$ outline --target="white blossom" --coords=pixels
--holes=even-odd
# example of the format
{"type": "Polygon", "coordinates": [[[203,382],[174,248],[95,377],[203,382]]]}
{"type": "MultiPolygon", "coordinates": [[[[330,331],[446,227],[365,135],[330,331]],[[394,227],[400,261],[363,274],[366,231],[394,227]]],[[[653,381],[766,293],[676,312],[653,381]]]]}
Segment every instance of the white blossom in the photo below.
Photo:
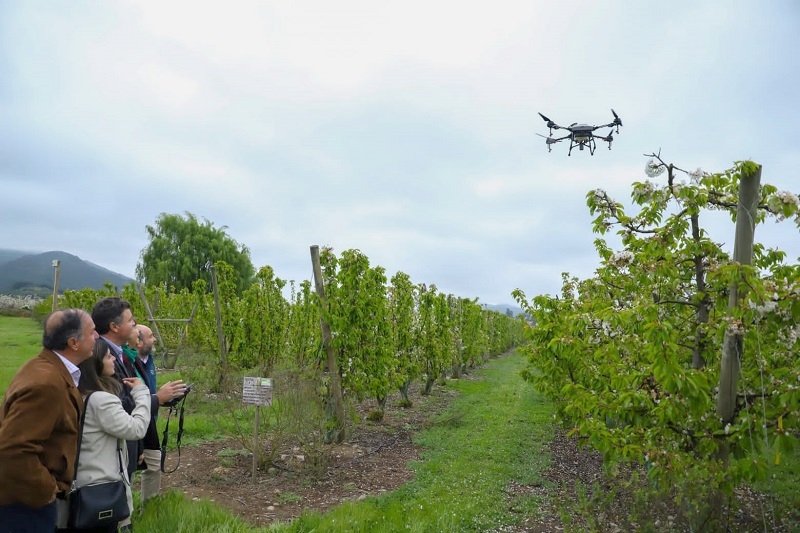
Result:
{"type": "Polygon", "coordinates": [[[626,267],[632,263],[635,257],[633,253],[629,251],[625,250],[614,254],[607,260],[610,264],[618,268],[622,268],[626,267]]]}
{"type": "Polygon", "coordinates": [[[706,174],[701,168],[697,168],[695,171],[686,173],[691,177],[691,182],[697,185],[700,181],[706,174]]]}
{"type": "Polygon", "coordinates": [[[782,203],[787,204],[791,204],[796,206],[800,203],[800,199],[798,199],[798,196],[788,191],[781,191],[776,195],[782,203]]]}
{"type": "Polygon", "coordinates": [[[654,178],[662,174],[666,169],[664,165],[657,162],[652,158],[647,161],[645,168],[645,173],[649,178],[654,178]]]}

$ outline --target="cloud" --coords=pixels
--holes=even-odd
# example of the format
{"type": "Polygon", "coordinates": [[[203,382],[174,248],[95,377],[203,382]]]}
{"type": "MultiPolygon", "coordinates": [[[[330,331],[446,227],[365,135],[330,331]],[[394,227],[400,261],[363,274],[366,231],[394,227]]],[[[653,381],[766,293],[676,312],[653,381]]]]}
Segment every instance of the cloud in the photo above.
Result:
{"type": "MultiPolygon", "coordinates": [[[[191,212],[214,223],[250,249],[256,266],[272,265],[280,278],[310,279],[309,245],[361,249],[374,263],[461,296],[476,296],[486,303],[507,302],[516,287],[530,295],[559,291],[561,271],[590,276],[597,263],[585,195],[597,186],[627,204],[632,181],[643,180],[644,154],[660,150],[665,159],[687,169],[723,170],[739,159],[752,158],[764,165],[764,181],[795,191],[800,152],[792,138],[800,59],[786,52],[800,47],[798,7],[787,4],[737,4],[729,9],[682,0],[666,6],[655,2],[496,2],[491,5],[412,1],[399,4],[360,1],[283,3],[240,0],[232,3],[134,1],[111,3],[36,2],[0,3],[0,165],[0,226],[8,229],[1,246],[38,250],[63,249],[130,277],[146,240],[145,228],[161,213],[191,212]],[[540,135],[548,132],[537,111],[561,122],[604,123],[610,120],[613,107],[625,122],[610,152],[602,142],[594,156],[557,144],[549,154],[540,135]]],[[[757,229],[756,237],[786,248],[794,258],[800,254],[796,227],[770,224],[757,229]]],[[[730,222],[713,219],[713,230],[725,242],[730,222]]]]}

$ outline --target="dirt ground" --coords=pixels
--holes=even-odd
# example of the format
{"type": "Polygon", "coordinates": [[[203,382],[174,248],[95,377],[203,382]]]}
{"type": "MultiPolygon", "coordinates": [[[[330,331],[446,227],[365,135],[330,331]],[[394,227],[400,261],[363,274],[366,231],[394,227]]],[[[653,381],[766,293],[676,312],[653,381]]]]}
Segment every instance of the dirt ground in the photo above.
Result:
{"type": "MultiPolygon", "coordinates": [[[[394,490],[411,479],[413,473],[406,467],[409,461],[418,459],[418,450],[412,441],[413,434],[423,429],[433,414],[447,406],[456,393],[445,388],[436,387],[430,396],[411,395],[415,404],[408,408],[396,407],[400,395],[392,395],[387,402],[387,412],[382,422],[367,421],[368,413],[375,409],[375,401],[364,401],[357,409],[361,423],[348,428],[348,437],[344,443],[327,447],[325,466],[318,468],[308,464],[301,449],[285,449],[267,471],[259,470],[254,483],[252,475],[252,454],[244,451],[239,442],[216,442],[182,449],[180,466],[176,472],[163,475],[163,488],[181,490],[188,498],[213,500],[255,526],[261,526],[280,521],[288,521],[311,509],[323,512],[348,500],[356,500],[394,490]]],[[[166,468],[174,466],[177,453],[169,452],[166,468]]]]}
{"type": "MultiPolygon", "coordinates": [[[[407,467],[407,462],[419,458],[419,451],[412,441],[414,433],[425,428],[434,414],[447,406],[454,395],[454,391],[435,386],[434,392],[428,397],[415,396],[413,407],[405,409],[396,407],[399,397],[390,397],[385,419],[381,422],[367,422],[367,415],[375,406],[367,401],[358,408],[362,422],[351,429],[346,442],[329,448],[327,462],[323,467],[313,468],[308,465],[301,450],[286,449],[267,471],[258,471],[254,482],[252,475],[252,457],[235,442],[216,442],[182,449],[180,469],[164,476],[164,489],[180,490],[190,499],[210,499],[255,526],[292,520],[306,510],[326,511],[348,500],[356,500],[392,491],[410,480],[413,474],[407,467]]],[[[579,487],[599,487],[598,498],[610,487],[604,480],[601,458],[598,454],[579,446],[562,431],[558,431],[550,447],[553,462],[544,475],[544,483],[533,486],[514,485],[507,488],[507,494],[536,494],[548,497],[539,517],[525,517],[522,525],[498,528],[497,533],[541,533],[565,530],[582,530],[587,527],[578,516],[579,487]],[[566,508],[568,524],[561,521],[566,508]]],[[[779,527],[765,528],[763,521],[763,503],[758,494],[748,492],[738,494],[744,505],[731,518],[731,531],[789,531],[779,527]]],[[[631,531],[632,524],[626,520],[633,500],[622,493],[606,501],[604,509],[597,518],[596,526],[605,531],[631,531]]],[[[683,531],[685,526],[675,522],[675,514],[668,504],[648,509],[659,531],[683,531]]],[[[173,464],[177,454],[168,455],[168,468],[173,464]]]]}

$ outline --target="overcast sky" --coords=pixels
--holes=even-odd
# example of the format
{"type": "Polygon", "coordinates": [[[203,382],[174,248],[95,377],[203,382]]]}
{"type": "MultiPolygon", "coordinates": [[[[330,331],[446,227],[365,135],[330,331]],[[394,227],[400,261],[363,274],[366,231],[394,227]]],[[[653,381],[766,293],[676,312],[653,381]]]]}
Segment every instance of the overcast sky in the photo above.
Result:
{"type": "MultiPolygon", "coordinates": [[[[518,287],[530,295],[559,292],[561,271],[588,278],[598,264],[585,194],[597,186],[629,205],[630,184],[644,180],[645,153],[660,150],[666,160],[689,170],[720,171],[745,158],[764,165],[763,181],[800,193],[800,1],[501,1],[236,1],[216,2],[27,0],[0,2],[0,247],[36,251],[62,250],[131,277],[147,238],[145,228],[162,213],[192,213],[226,228],[230,236],[249,247],[255,267],[270,265],[283,280],[311,279],[309,245],[332,246],[337,253],[356,247],[390,275],[403,270],[417,283],[436,284],[441,291],[491,304],[513,303],[510,293],[518,287]],[[562,124],[611,122],[613,107],[625,123],[610,151],[600,142],[594,156],[557,144],[549,154],[541,136],[548,132],[537,111],[562,124]]],[[[756,230],[756,240],[786,249],[792,262],[800,255],[800,237],[793,223],[769,223],[756,230]]],[[[726,220],[711,220],[712,234],[719,242],[733,243],[733,226],[726,220]]]]}

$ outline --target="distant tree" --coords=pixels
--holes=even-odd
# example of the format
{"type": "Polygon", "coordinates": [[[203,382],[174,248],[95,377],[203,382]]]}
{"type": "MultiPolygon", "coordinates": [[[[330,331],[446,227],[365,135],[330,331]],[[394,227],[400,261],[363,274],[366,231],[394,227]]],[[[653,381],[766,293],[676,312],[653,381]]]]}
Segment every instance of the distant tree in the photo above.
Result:
{"type": "Polygon", "coordinates": [[[514,315],[511,309],[510,308],[506,308],[505,315],[513,318],[514,315]]]}
{"type": "Polygon", "coordinates": [[[154,226],[146,226],[150,242],[142,251],[136,269],[137,279],[147,285],[166,284],[168,288],[175,290],[190,289],[196,280],[203,279],[211,288],[211,278],[208,266],[217,261],[223,261],[232,266],[236,276],[237,291],[240,295],[252,281],[255,271],[248,248],[238,243],[226,233],[227,226],[216,228],[207,218],[201,223],[192,213],[186,212],[185,216],[163,213],[157,218],[154,226]]]}

